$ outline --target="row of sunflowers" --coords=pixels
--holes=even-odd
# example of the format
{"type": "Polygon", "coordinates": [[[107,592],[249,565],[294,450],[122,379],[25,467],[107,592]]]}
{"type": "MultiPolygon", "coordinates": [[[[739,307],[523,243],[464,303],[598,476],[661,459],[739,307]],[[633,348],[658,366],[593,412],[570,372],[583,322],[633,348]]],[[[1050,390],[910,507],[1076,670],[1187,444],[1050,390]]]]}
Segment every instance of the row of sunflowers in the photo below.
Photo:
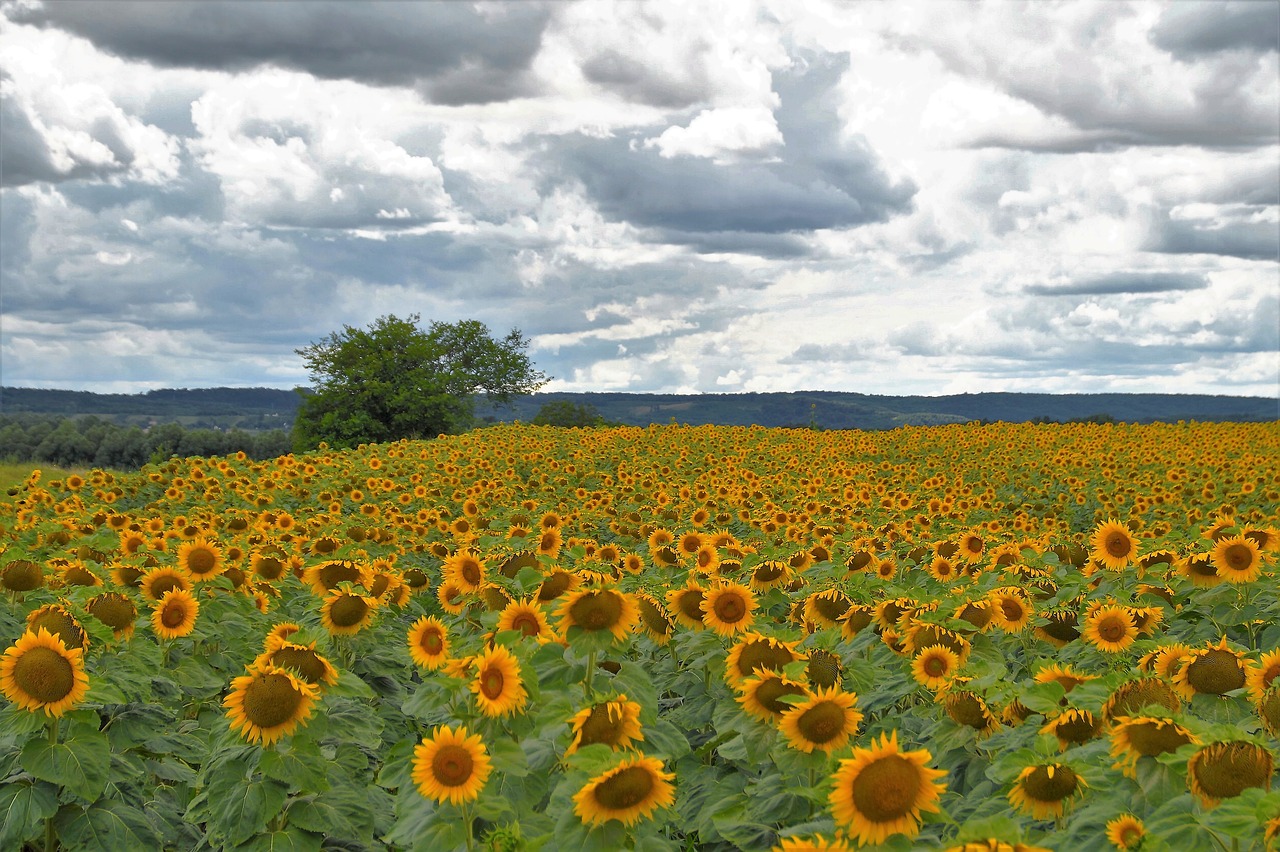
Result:
{"type": "Polygon", "coordinates": [[[0,849],[807,850],[1272,849],[1280,836],[1280,793],[1271,789],[1280,742],[1280,600],[1275,579],[1280,443],[1278,424],[950,425],[875,433],[680,426],[578,430],[505,425],[453,437],[251,461],[242,457],[174,459],[128,474],[97,470],[47,481],[38,470],[0,506],[0,691],[0,849]]]}

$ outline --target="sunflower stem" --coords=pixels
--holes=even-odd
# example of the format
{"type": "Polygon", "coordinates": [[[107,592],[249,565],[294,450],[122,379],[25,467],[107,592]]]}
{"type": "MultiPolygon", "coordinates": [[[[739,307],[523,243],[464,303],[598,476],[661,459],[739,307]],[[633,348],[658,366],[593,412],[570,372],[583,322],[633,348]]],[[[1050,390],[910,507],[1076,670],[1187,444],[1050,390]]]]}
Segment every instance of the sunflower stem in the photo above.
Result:
{"type": "Polygon", "coordinates": [[[588,654],[587,665],[587,669],[584,682],[584,691],[585,697],[589,700],[592,694],[592,686],[594,674],[596,668],[597,654],[597,650],[593,649],[588,654]]]}
{"type": "Polygon", "coordinates": [[[460,809],[466,832],[466,849],[470,852],[474,849],[473,820],[470,810],[469,804],[461,804],[460,809]]]}
{"type": "MultiPolygon", "coordinates": [[[[57,847],[57,838],[53,815],[46,818],[45,833],[45,852],[53,852],[57,847]]],[[[49,720],[48,729],[48,741],[51,746],[57,745],[58,737],[59,720],[56,716],[49,720]]]]}

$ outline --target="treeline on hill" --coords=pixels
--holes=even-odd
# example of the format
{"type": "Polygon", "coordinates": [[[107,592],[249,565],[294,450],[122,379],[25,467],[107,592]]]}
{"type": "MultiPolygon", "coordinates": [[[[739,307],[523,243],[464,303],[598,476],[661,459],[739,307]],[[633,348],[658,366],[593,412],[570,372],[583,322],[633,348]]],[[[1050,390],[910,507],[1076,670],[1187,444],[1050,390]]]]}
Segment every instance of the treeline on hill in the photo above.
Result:
{"type": "Polygon", "coordinates": [[[280,429],[259,431],[186,428],[175,422],[159,424],[145,429],[135,425],[120,425],[96,416],[62,417],[28,414],[0,415],[0,459],[15,462],[45,463],[67,468],[90,467],[117,469],[136,469],[150,462],[161,461],[173,456],[218,456],[242,452],[254,459],[272,458],[291,451],[290,433],[280,429]]]}

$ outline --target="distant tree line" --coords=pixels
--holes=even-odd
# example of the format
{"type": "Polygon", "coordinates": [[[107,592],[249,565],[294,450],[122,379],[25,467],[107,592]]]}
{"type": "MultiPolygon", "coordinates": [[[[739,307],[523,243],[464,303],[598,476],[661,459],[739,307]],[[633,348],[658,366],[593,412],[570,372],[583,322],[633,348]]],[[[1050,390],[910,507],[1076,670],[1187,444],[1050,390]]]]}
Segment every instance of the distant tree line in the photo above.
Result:
{"type": "Polygon", "coordinates": [[[90,467],[118,469],[136,469],[150,462],[163,460],[173,456],[219,456],[242,452],[254,459],[270,458],[291,452],[291,438],[284,430],[261,431],[198,429],[188,429],[177,423],[163,423],[144,429],[137,426],[121,426],[93,415],[63,418],[28,414],[0,415],[0,459],[21,463],[45,463],[63,467],[90,467]]]}

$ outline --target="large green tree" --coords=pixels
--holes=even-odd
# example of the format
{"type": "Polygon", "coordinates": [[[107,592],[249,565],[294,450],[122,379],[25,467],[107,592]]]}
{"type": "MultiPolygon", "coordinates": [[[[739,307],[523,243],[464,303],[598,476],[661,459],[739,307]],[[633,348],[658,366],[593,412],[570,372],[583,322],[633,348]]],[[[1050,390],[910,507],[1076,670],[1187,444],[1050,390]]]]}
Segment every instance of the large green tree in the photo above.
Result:
{"type": "Polygon", "coordinates": [[[404,320],[391,314],[378,319],[366,330],[345,325],[342,330],[297,351],[302,357],[315,387],[304,398],[295,421],[293,439],[295,450],[313,449],[322,441],[336,448],[461,432],[472,424],[475,400],[480,394],[499,404],[510,402],[515,396],[533,393],[549,379],[535,368],[526,353],[528,341],[514,328],[503,339],[495,339],[484,324],[473,319],[450,323],[433,321],[424,329],[415,313],[404,320]]]}

